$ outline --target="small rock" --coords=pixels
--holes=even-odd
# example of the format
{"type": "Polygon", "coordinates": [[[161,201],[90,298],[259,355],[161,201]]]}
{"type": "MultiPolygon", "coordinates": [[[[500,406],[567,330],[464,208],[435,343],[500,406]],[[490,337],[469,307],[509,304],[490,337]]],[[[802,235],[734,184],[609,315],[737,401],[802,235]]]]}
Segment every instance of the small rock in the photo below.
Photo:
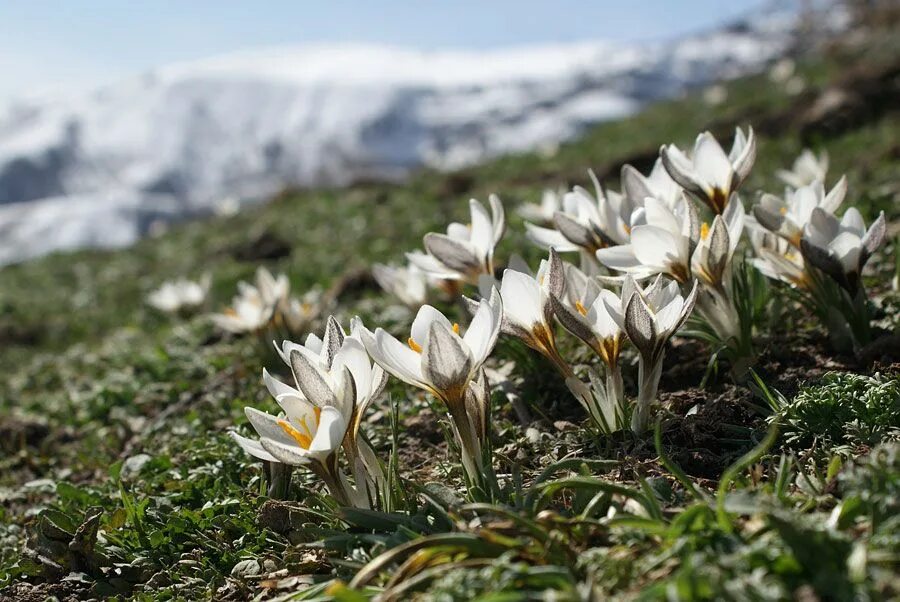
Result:
{"type": "Polygon", "coordinates": [[[137,454],[126,459],[123,464],[120,474],[121,480],[129,480],[137,476],[143,468],[152,458],[149,454],[137,454]]]}
{"type": "Polygon", "coordinates": [[[555,428],[559,431],[564,432],[574,430],[578,427],[570,422],[562,420],[553,422],[555,428]]]}
{"type": "Polygon", "coordinates": [[[261,567],[259,562],[254,559],[239,561],[232,569],[231,576],[237,578],[245,578],[257,576],[261,573],[261,567]]]}

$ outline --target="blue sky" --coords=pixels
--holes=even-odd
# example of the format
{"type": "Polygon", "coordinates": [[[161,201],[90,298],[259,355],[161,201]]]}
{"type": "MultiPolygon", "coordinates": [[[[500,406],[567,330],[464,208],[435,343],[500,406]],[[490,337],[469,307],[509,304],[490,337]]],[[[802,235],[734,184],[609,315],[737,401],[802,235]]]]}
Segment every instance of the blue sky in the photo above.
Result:
{"type": "Polygon", "coordinates": [[[455,0],[318,1],[306,0],[166,0],[5,0],[0,3],[0,100],[51,90],[89,87],[132,75],[159,65],[251,48],[321,42],[373,42],[421,48],[489,48],[525,44],[599,39],[624,40],[658,39],[709,27],[764,4],[764,0],[646,0],[629,2],[609,0],[455,0]]]}

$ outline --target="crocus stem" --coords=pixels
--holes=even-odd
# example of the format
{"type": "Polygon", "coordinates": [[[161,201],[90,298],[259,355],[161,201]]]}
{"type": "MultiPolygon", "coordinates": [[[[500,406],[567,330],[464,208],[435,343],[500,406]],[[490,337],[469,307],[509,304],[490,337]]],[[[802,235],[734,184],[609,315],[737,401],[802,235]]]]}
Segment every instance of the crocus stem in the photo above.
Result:
{"type": "Polygon", "coordinates": [[[631,429],[636,434],[641,434],[646,430],[651,406],[656,399],[663,365],[663,357],[661,353],[658,357],[649,360],[642,357],[639,361],[639,382],[638,395],[631,419],[631,429]]]}
{"type": "Polygon", "coordinates": [[[265,473],[268,479],[267,490],[267,496],[273,499],[282,500],[286,500],[289,490],[293,466],[276,462],[264,462],[265,473]]]}
{"type": "Polygon", "coordinates": [[[312,462],[309,464],[311,471],[315,474],[324,482],[332,497],[342,506],[351,506],[348,496],[338,472],[337,459],[336,455],[332,454],[322,462],[312,462]]]}
{"type": "Polygon", "coordinates": [[[564,380],[574,376],[574,371],[570,365],[563,359],[556,348],[555,344],[546,346],[542,354],[550,360],[563,378],[564,380]]]}
{"type": "Polygon", "coordinates": [[[482,400],[487,405],[482,411],[486,413],[482,420],[473,406],[467,406],[464,392],[460,392],[459,399],[443,399],[450,414],[454,434],[460,449],[462,466],[470,496],[475,501],[493,501],[499,497],[500,489],[492,464],[492,449],[488,427],[490,423],[490,399],[482,400]]]}
{"type": "Polygon", "coordinates": [[[612,430],[618,430],[622,425],[623,419],[624,397],[624,386],[621,371],[617,363],[615,363],[611,366],[607,366],[606,375],[606,390],[608,403],[611,404],[614,411],[614,424],[609,425],[612,430]]]}
{"type": "Polygon", "coordinates": [[[854,342],[856,347],[861,347],[867,344],[871,341],[871,331],[869,310],[867,300],[867,296],[862,285],[860,285],[857,290],[855,295],[851,300],[850,314],[847,318],[853,333],[854,342]]]}

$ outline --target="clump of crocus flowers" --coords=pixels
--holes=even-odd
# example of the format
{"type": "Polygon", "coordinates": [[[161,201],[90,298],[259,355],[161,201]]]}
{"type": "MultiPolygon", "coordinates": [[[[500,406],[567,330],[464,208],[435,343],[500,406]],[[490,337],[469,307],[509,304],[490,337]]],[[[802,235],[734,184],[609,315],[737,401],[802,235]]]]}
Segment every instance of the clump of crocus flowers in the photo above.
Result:
{"type": "Polygon", "coordinates": [[[308,291],[301,300],[290,295],[290,282],[285,274],[274,275],[264,267],[258,267],[253,285],[243,281],[237,283],[238,293],[233,299],[232,304],[221,312],[211,316],[213,323],[222,330],[236,335],[255,334],[264,341],[273,337],[283,338],[300,335],[308,330],[319,316],[322,308],[321,294],[315,290],[308,291]]]}
{"type": "MultiPolygon", "coordinates": [[[[788,185],[783,196],[763,194],[748,215],[740,195],[757,156],[754,130],[737,129],[728,153],[710,132],[699,134],[690,154],[671,144],[664,145],[649,175],[627,165],[621,170],[621,193],[604,187],[592,171],[593,192],[577,186],[570,191],[546,190],[540,202],[522,205],[527,239],[549,251],[536,270],[516,255],[499,271],[495,254],[506,230],[505,211],[497,195],[490,195],[487,207],[475,198],[469,202],[469,223],[452,222],[445,232],[425,234],[422,251],[408,252],[406,266],[376,265],[372,274],[380,286],[416,313],[408,333],[398,337],[383,328],[370,329],[354,318],[348,334],[334,317],[328,319],[323,338],[310,334],[303,345],[286,340],[277,349],[294,382],[288,385],[264,370],[262,380],[282,412],[277,416],[247,407],[246,414],[259,439],[232,434],[246,452],[271,466],[304,466],[320,477],[337,503],[366,508],[378,508],[385,496],[386,469],[360,428],[367,407],[379,398],[389,375],[426,393],[443,413],[471,498],[490,499],[499,489],[492,450],[491,389],[485,367],[501,335],[516,339],[548,361],[599,432],[605,435],[628,429],[641,436],[654,419],[667,348],[687,322],[731,362],[733,375],[739,380],[753,361],[752,315],[747,315],[735,268],[745,258],[763,274],[805,294],[829,326],[857,348],[870,340],[868,304],[861,276],[864,265],[885,237],[884,213],[867,228],[859,212],[851,206],[839,219],[835,213],[848,191],[845,177],[826,192],[827,156],[804,151],[791,168],[777,173],[788,185]],[[435,287],[461,299],[469,315],[454,317],[426,303],[435,287]],[[571,362],[559,345],[566,332],[585,345],[595,361],[571,362]],[[637,397],[629,403],[622,373],[629,374],[629,358],[636,361],[637,397]],[[747,229],[750,257],[740,244],[747,229]],[[576,252],[578,266],[565,259],[576,252]]],[[[229,331],[262,331],[279,318],[297,336],[312,323],[293,318],[287,280],[260,269],[255,286],[241,284],[232,309],[214,318],[218,325],[229,331]]]]}
{"type": "Polygon", "coordinates": [[[857,350],[872,341],[870,304],[862,280],[863,268],[871,256],[883,242],[887,228],[883,210],[868,228],[856,207],[848,207],[839,219],[836,214],[848,192],[847,179],[842,176],[828,192],[824,182],[828,166],[827,154],[818,157],[806,149],[795,162],[792,170],[779,171],[779,177],[788,184],[783,196],[764,194],[753,208],[754,218],[752,240],[756,255],[753,263],[766,276],[786,283],[797,291],[824,323],[835,346],[843,350],[857,350]]]}

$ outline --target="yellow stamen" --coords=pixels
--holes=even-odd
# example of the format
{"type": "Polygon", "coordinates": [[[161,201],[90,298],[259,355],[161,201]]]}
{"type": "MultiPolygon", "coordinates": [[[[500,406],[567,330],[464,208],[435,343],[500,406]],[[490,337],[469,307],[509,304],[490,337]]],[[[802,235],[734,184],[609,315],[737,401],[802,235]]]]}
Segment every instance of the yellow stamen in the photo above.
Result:
{"type": "Polygon", "coordinates": [[[709,234],[710,227],[708,223],[704,222],[701,226],[700,233],[701,239],[704,240],[708,238],[709,234]]]}
{"type": "Polygon", "coordinates": [[[238,315],[236,311],[236,310],[231,307],[228,307],[223,310],[223,314],[229,316],[235,317],[238,315]]]}
{"type": "Polygon", "coordinates": [[[624,229],[626,233],[630,235],[631,231],[632,230],[630,226],[626,224],[624,224],[624,229]]]}
{"type": "Polygon", "coordinates": [[[782,215],[786,215],[787,211],[787,207],[781,207],[779,210],[780,214],[782,215]]]}
{"type": "MultiPolygon", "coordinates": [[[[286,421],[284,420],[278,420],[277,424],[291,437],[296,441],[301,448],[308,450],[313,439],[308,435],[302,433],[286,421]]],[[[304,421],[303,425],[307,430],[309,430],[304,421]]]]}
{"type": "Polygon", "coordinates": [[[452,328],[453,332],[458,335],[460,334],[460,328],[458,323],[453,323],[452,328]]]}
{"type": "Polygon", "coordinates": [[[576,300],[575,305],[577,310],[582,316],[586,316],[588,312],[587,310],[580,300],[576,300]]]}

